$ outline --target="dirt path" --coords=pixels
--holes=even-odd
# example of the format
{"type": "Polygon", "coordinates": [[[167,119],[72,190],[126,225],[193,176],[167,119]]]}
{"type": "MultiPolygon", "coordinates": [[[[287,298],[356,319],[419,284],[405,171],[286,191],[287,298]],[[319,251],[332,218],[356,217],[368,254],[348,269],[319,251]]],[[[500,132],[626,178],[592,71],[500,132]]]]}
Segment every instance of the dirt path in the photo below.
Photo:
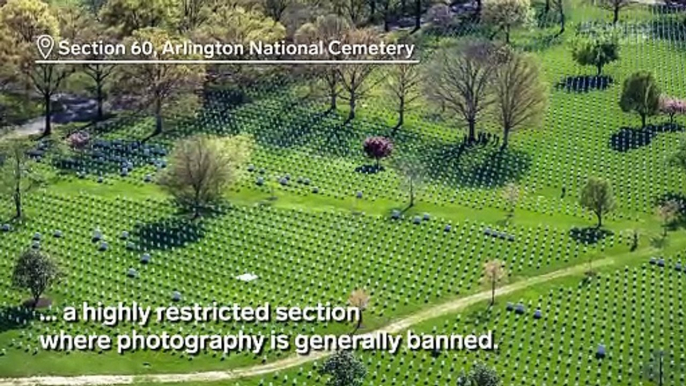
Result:
{"type": "MultiPolygon", "coordinates": [[[[262,375],[297,367],[313,361],[325,358],[331,352],[317,352],[305,356],[295,355],[272,363],[232,370],[177,374],[131,375],[89,375],[68,377],[54,376],[45,376],[22,378],[10,378],[0,379],[0,386],[86,386],[119,385],[131,384],[143,382],[152,383],[171,383],[225,381],[262,375]]],[[[375,335],[383,332],[392,334],[399,333],[411,327],[431,319],[453,313],[490,298],[491,292],[485,291],[462,298],[456,299],[436,305],[390,324],[378,330],[370,332],[364,335],[375,335]]],[[[542,275],[525,279],[510,285],[504,286],[495,291],[498,296],[512,293],[522,289],[545,283],[556,279],[584,272],[589,267],[584,263],[542,275]]],[[[606,258],[593,263],[595,268],[614,264],[614,258],[606,258]]]]}

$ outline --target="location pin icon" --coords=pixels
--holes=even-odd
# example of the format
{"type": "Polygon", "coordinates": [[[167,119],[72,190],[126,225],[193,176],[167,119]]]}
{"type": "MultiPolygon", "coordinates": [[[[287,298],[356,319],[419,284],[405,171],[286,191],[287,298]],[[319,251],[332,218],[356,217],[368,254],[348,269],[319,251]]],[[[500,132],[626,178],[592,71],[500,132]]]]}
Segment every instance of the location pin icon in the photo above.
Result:
{"type": "Polygon", "coordinates": [[[37,38],[36,44],[39,51],[41,55],[44,59],[48,59],[54,47],[55,43],[54,39],[48,35],[42,35],[37,38]]]}

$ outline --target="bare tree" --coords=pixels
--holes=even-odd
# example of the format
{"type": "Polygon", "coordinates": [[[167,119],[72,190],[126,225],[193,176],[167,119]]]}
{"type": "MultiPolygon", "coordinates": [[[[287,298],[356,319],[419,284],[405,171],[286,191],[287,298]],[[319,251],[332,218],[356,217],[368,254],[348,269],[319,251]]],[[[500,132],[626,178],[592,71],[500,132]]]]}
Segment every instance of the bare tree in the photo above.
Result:
{"type": "Polygon", "coordinates": [[[404,124],[405,112],[415,107],[415,103],[421,95],[420,88],[422,80],[422,73],[417,65],[409,64],[398,64],[391,67],[386,73],[386,88],[395,99],[397,103],[398,120],[390,135],[395,135],[397,131],[404,124]]]}
{"type": "Polygon", "coordinates": [[[643,377],[657,386],[674,386],[681,385],[682,381],[674,375],[681,372],[683,364],[680,360],[664,350],[659,349],[653,351],[648,359],[643,368],[643,377]]]}
{"type": "Polygon", "coordinates": [[[363,19],[365,13],[365,9],[367,5],[367,0],[333,0],[333,6],[335,11],[338,15],[350,20],[353,26],[359,26],[363,19]]]}
{"type": "Polygon", "coordinates": [[[357,332],[362,325],[363,319],[362,315],[367,308],[369,304],[371,298],[367,292],[363,289],[355,289],[351,294],[348,300],[349,305],[358,309],[360,314],[360,315],[353,333],[357,332]]]}
{"type": "MultiPolygon", "coordinates": [[[[299,43],[313,43],[319,41],[329,41],[333,39],[338,39],[350,29],[350,24],[342,18],[335,15],[330,15],[317,18],[315,22],[306,24],[300,27],[295,34],[295,41],[299,43]]],[[[338,66],[334,65],[328,65],[316,66],[310,66],[312,75],[322,80],[325,85],[327,97],[329,98],[329,111],[332,112],[336,110],[339,95],[341,91],[340,78],[338,66]]],[[[318,59],[335,60],[341,59],[327,53],[318,59]]]]}
{"type": "Polygon", "coordinates": [[[484,265],[484,275],[482,280],[490,286],[491,290],[491,299],[490,306],[493,306],[495,303],[495,291],[498,283],[505,279],[507,277],[508,273],[504,266],[504,263],[501,261],[496,259],[486,262],[484,265]]]}
{"type": "Polygon", "coordinates": [[[598,6],[602,8],[613,12],[613,24],[616,24],[619,20],[619,14],[621,10],[626,8],[630,6],[632,2],[631,0],[594,0],[598,6]]]}
{"type": "Polygon", "coordinates": [[[468,145],[476,141],[476,123],[481,112],[492,104],[493,100],[489,94],[489,88],[492,77],[497,65],[497,47],[487,42],[472,42],[460,48],[452,47],[444,48],[437,53],[428,67],[425,84],[425,92],[429,100],[449,110],[464,120],[468,127],[468,145]]]}
{"type": "Polygon", "coordinates": [[[493,87],[497,118],[503,130],[502,150],[507,147],[510,133],[524,126],[534,126],[539,125],[545,116],[548,101],[547,86],[542,82],[540,74],[540,67],[533,57],[522,54],[511,54],[504,64],[497,67],[493,78],[493,87]]]}
{"type": "MultiPolygon", "coordinates": [[[[155,130],[149,137],[161,134],[163,130],[165,117],[171,112],[175,116],[192,115],[199,104],[197,93],[201,89],[204,78],[205,70],[204,66],[200,65],[155,63],[142,66],[135,65],[122,67],[119,73],[118,90],[124,98],[133,98],[141,109],[149,109],[155,118],[155,130]]],[[[167,31],[156,28],[146,28],[146,29],[134,31],[133,36],[126,41],[130,44],[134,41],[149,41],[162,53],[161,49],[167,42],[178,43],[179,39],[169,35],[167,31]]],[[[174,55],[170,54],[158,55],[151,53],[150,58],[163,59],[190,59],[198,57],[186,55],[174,55]]]]}
{"type": "Polygon", "coordinates": [[[671,199],[657,206],[656,211],[657,216],[659,217],[662,223],[663,231],[663,238],[666,238],[668,231],[669,226],[677,219],[682,209],[680,202],[674,199],[671,199]]]}
{"type": "Polygon", "coordinates": [[[32,147],[31,143],[26,140],[19,138],[9,138],[2,141],[0,149],[0,195],[8,197],[14,202],[15,208],[15,217],[19,219],[23,217],[23,198],[25,194],[42,185],[44,181],[44,176],[37,171],[33,162],[29,157],[27,153],[32,147]]]}
{"type": "Polygon", "coordinates": [[[401,180],[400,188],[408,193],[409,197],[409,201],[408,208],[414,207],[417,191],[421,189],[425,179],[425,172],[423,167],[418,160],[407,158],[397,158],[393,165],[401,180]]]}
{"type": "MultiPolygon", "coordinates": [[[[358,63],[348,64],[336,67],[342,88],[345,92],[345,98],[348,102],[349,112],[346,123],[350,122],[355,118],[356,110],[359,101],[363,99],[368,93],[382,78],[372,81],[370,76],[377,66],[371,63],[358,63]]],[[[342,39],[348,44],[356,44],[369,46],[378,42],[379,38],[372,30],[366,29],[350,30],[342,39]]],[[[349,55],[345,59],[358,60],[368,59],[367,55],[359,54],[357,55],[349,55]]]]}
{"type": "Polygon", "coordinates": [[[513,217],[516,206],[519,201],[521,197],[521,192],[519,186],[514,183],[508,183],[505,187],[503,191],[502,196],[506,203],[508,207],[508,219],[513,217]]]}

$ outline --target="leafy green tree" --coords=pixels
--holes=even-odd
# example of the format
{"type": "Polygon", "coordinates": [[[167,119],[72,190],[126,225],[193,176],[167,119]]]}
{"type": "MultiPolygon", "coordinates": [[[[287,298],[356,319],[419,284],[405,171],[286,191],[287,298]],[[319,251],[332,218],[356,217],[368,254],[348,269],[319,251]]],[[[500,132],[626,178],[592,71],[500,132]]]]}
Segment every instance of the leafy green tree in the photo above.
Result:
{"type": "Polygon", "coordinates": [[[176,28],[180,20],[182,7],[181,6],[180,0],[108,0],[100,10],[100,19],[106,26],[115,28],[120,37],[131,36],[134,31],[147,28],[176,28]]]}
{"type": "Polygon", "coordinates": [[[633,74],[624,81],[621,97],[619,104],[623,112],[637,112],[641,118],[643,128],[646,126],[646,117],[655,115],[659,112],[660,102],[661,90],[652,73],[645,71],[641,71],[633,74]]]}
{"type": "Polygon", "coordinates": [[[510,182],[505,187],[502,193],[502,197],[508,207],[508,219],[513,217],[515,212],[516,206],[519,201],[521,197],[521,191],[518,185],[514,183],[510,182]]]}
{"type": "Polygon", "coordinates": [[[160,184],[180,205],[191,209],[194,218],[199,217],[202,210],[220,199],[228,187],[238,180],[243,164],[249,159],[252,148],[252,140],[248,137],[240,136],[228,138],[213,138],[203,135],[197,135],[180,141],[176,145],[171,155],[171,165],[160,178],[160,184]]]}
{"type": "Polygon", "coordinates": [[[33,248],[22,253],[17,259],[13,270],[12,279],[12,285],[19,289],[28,290],[32,296],[32,305],[35,310],[42,295],[64,275],[55,260],[45,253],[33,248]]]}
{"type": "Polygon", "coordinates": [[[596,216],[598,221],[597,226],[597,230],[602,226],[603,215],[614,209],[615,204],[611,184],[606,180],[601,178],[591,177],[588,180],[581,193],[580,204],[584,207],[592,211],[596,216]]]}
{"type": "Polygon", "coordinates": [[[458,384],[466,386],[499,386],[502,384],[499,376],[495,370],[488,367],[484,364],[480,362],[476,362],[469,372],[461,377],[463,382],[458,384]]]}
{"type": "Polygon", "coordinates": [[[60,37],[60,23],[47,4],[39,0],[9,0],[0,10],[0,20],[4,25],[9,35],[6,39],[8,43],[12,45],[17,55],[15,62],[15,71],[22,74],[26,86],[28,98],[30,88],[33,87],[42,97],[44,108],[45,123],[43,135],[48,137],[51,133],[52,103],[52,97],[62,86],[64,81],[74,70],[69,66],[53,64],[35,64],[36,59],[42,59],[35,48],[36,40],[40,35],[49,35],[56,39],[60,37]]]}
{"type": "Polygon", "coordinates": [[[540,66],[533,56],[522,54],[511,54],[504,64],[496,67],[493,78],[493,91],[495,103],[496,116],[503,130],[502,150],[508,147],[510,132],[526,126],[531,127],[540,126],[544,118],[548,104],[548,97],[547,86],[542,80],[540,66]]]}
{"type": "Polygon", "coordinates": [[[193,31],[208,22],[214,13],[218,10],[221,5],[221,0],[180,0],[181,12],[180,20],[178,24],[179,33],[187,33],[193,31]]]}
{"type": "Polygon", "coordinates": [[[585,38],[577,38],[573,43],[572,57],[579,64],[583,66],[592,66],[596,67],[597,71],[596,75],[601,75],[604,66],[615,61],[619,60],[619,44],[617,34],[610,32],[599,33],[594,36],[585,38]]]}
{"type": "Polygon", "coordinates": [[[27,193],[43,184],[44,180],[43,176],[35,169],[35,161],[30,159],[27,153],[31,148],[31,144],[28,140],[17,138],[5,139],[0,148],[0,194],[11,199],[14,203],[15,211],[15,217],[19,219],[23,217],[23,196],[27,193]]]}
{"type": "Polygon", "coordinates": [[[530,0],[483,0],[482,18],[483,22],[505,33],[505,42],[509,45],[511,29],[521,26],[532,25],[535,13],[531,5],[530,0]]]}
{"type": "Polygon", "coordinates": [[[346,351],[342,350],[337,352],[326,360],[322,366],[318,370],[319,374],[331,376],[326,382],[326,386],[361,386],[367,373],[367,370],[362,361],[356,358],[352,351],[346,351]]]}

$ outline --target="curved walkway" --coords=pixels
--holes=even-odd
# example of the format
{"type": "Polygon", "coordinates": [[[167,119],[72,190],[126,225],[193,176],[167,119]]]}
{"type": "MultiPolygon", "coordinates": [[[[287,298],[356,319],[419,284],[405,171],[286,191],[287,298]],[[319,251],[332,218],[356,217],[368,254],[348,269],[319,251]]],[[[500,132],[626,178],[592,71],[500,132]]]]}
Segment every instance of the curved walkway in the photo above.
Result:
{"type": "MultiPolygon", "coordinates": [[[[313,361],[319,360],[331,354],[330,352],[316,352],[308,355],[295,355],[269,364],[259,365],[231,370],[202,372],[181,374],[125,375],[88,375],[67,377],[63,376],[42,376],[22,378],[8,378],[0,379],[0,386],[90,386],[121,385],[139,383],[172,383],[226,381],[258,376],[297,367],[313,361]]],[[[482,301],[490,299],[492,291],[485,291],[475,294],[441,303],[406,317],[365,335],[374,335],[382,333],[396,334],[425,321],[456,312],[482,301]]],[[[528,278],[500,288],[495,291],[497,296],[513,293],[519,290],[538,285],[560,278],[584,272],[589,266],[584,263],[539,276],[528,278]]],[[[615,258],[607,258],[594,262],[594,268],[613,264],[615,258]]]]}

